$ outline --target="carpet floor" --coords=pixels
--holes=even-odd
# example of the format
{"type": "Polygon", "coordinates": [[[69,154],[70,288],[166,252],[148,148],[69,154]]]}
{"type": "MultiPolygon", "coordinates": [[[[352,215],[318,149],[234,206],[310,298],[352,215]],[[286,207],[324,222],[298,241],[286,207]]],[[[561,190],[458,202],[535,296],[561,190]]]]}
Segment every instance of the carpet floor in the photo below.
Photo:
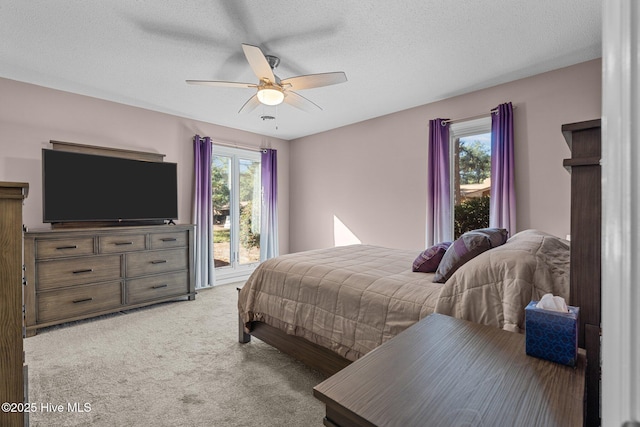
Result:
{"type": "Polygon", "coordinates": [[[29,400],[36,409],[28,415],[31,426],[268,426],[321,426],[325,406],[312,396],[312,388],[324,379],[321,374],[256,339],[248,344],[239,344],[237,338],[237,283],[200,291],[194,301],[177,301],[46,329],[24,341],[29,377],[29,400]]]}

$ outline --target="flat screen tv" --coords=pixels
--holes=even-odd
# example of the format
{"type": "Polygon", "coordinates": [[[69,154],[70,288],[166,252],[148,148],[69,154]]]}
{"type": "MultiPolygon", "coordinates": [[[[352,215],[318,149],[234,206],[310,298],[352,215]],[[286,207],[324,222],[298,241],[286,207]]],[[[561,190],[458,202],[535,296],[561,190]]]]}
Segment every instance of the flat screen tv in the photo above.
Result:
{"type": "Polygon", "coordinates": [[[167,162],[152,162],[48,149],[42,149],[43,181],[43,222],[48,223],[81,222],[93,221],[94,222],[135,223],[144,221],[156,223],[177,219],[177,164],[167,162]]]}

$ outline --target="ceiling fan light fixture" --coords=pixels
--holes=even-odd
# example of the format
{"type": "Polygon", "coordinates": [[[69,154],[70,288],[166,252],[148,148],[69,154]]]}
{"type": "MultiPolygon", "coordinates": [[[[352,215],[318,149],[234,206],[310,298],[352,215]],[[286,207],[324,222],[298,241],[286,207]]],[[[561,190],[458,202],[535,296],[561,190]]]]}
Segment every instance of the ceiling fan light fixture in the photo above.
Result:
{"type": "Polygon", "coordinates": [[[278,105],[282,103],[284,99],[284,94],[282,90],[272,85],[269,85],[258,89],[257,96],[258,100],[263,104],[267,105],[272,106],[278,105]]]}

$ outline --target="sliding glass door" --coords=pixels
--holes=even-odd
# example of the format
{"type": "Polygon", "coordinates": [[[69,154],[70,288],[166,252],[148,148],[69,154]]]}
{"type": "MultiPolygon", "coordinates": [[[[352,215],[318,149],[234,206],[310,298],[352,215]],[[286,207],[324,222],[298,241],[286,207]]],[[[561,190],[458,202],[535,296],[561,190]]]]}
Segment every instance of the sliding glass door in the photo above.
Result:
{"type": "Polygon", "coordinates": [[[250,273],[260,261],[261,181],[261,173],[260,152],[214,146],[212,161],[212,199],[214,219],[214,260],[217,281],[228,279],[240,279],[250,273]]]}

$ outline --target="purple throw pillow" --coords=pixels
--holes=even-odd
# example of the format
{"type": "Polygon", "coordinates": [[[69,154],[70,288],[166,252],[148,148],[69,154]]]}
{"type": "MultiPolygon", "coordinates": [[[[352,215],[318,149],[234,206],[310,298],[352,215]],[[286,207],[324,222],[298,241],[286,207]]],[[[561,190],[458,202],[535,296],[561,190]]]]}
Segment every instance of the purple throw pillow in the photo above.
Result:
{"type": "Polygon", "coordinates": [[[508,238],[508,232],[506,229],[494,228],[485,228],[471,231],[465,233],[456,240],[453,243],[446,251],[437,269],[433,281],[443,283],[450,278],[457,269],[478,255],[490,249],[504,244],[508,238]]]}
{"type": "Polygon", "coordinates": [[[453,242],[441,242],[421,252],[414,261],[412,270],[415,272],[431,273],[436,271],[446,251],[453,242]]]}

